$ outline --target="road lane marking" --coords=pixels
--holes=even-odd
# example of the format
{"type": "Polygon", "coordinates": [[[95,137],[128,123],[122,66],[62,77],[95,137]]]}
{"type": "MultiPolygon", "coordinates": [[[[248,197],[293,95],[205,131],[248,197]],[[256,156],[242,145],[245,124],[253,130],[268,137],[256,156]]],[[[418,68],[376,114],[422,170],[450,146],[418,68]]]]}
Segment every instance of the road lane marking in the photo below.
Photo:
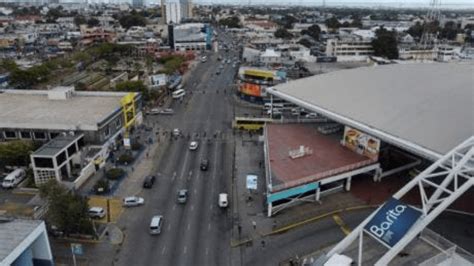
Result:
{"type": "Polygon", "coordinates": [[[163,254],[165,254],[166,249],[166,245],[164,248],[163,246],[162,253],[163,254]]]}
{"type": "Polygon", "coordinates": [[[168,224],[168,226],[167,230],[169,231],[171,228],[171,224],[168,224]]]}
{"type": "Polygon", "coordinates": [[[176,205],[173,205],[173,212],[176,208],[176,205]]]}
{"type": "Polygon", "coordinates": [[[194,189],[194,193],[196,196],[197,193],[197,189],[194,189]]]}
{"type": "Polygon", "coordinates": [[[333,217],[333,219],[336,223],[341,229],[345,235],[349,235],[351,233],[351,229],[349,228],[338,214],[335,214],[331,217],[333,217]]]}
{"type": "Polygon", "coordinates": [[[187,246],[184,246],[184,248],[183,253],[186,254],[187,250],[187,246]]]}
{"type": "Polygon", "coordinates": [[[213,210],[214,205],[212,203],[210,206],[210,210],[213,210]]]}
{"type": "Polygon", "coordinates": [[[207,246],[206,248],[206,256],[207,256],[209,252],[209,248],[207,246]]]}
{"type": "Polygon", "coordinates": [[[209,223],[208,225],[208,229],[210,232],[211,228],[211,223],[209,223]]]}
{"type": "Polygon", "coordinates": [[[194,209],[194,206],[192,204],[191,206],[191,211],[195,210],[194,209]]]}
{"type": "Polygon", "coordinates": [[[190,224],[188,224],[187,229],[189,232],[190,228],[190,224]]]}

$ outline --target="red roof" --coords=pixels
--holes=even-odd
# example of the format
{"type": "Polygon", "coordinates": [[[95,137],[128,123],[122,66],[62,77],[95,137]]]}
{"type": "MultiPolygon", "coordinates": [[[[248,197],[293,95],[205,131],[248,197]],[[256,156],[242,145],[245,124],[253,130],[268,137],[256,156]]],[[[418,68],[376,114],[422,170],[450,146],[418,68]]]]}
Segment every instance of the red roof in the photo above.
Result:
{"type": "Polygon", "coordinates": [[[367,157],[358,154],[346,148],[340,144],[338,139],[319,133],[315,127],[311,125],[295,124],[267,124],[266,133],[268,144],[268,149],[272,179],[272,191],[277,191],[296,186],[316,181],[362,167],[374,163],[375,161],[367,157]],[[299,158],[293,159],[289,156],[289,151],[298,149],[301,146],[308,147],[313,153],[299,158]]]}

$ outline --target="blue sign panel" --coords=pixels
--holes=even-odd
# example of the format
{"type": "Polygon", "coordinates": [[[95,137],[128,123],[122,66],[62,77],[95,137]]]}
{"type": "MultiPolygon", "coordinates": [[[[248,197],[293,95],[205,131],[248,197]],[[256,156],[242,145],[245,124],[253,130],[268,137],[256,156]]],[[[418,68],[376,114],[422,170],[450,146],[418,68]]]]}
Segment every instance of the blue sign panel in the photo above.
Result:
{"type": "Polygon", "coordinates": [[[364,230],[379,240],[391,247],[393,247],[407,232],[417,220],[421,214],[419,211],[409,206],[394,198],[389,199],[364,228],[364,230]]]}
{"type": "Polygon", "coordinates": [[[80,244],[71,243],[71,246],[73,254],[78,255],[83,255],[83,252],[82,245],[80,244]]]}
{"type": "Polygon", "coordinates": [[[288,198],[292,196],[298,195],[312,190],[316,190],[319,186],[319,182],[314,182],[316,183],[312,183],[292,188],[282,191],[274,193],[268,193],[267,196],[267,202],[268,204],[282,199],[288,198]]]}

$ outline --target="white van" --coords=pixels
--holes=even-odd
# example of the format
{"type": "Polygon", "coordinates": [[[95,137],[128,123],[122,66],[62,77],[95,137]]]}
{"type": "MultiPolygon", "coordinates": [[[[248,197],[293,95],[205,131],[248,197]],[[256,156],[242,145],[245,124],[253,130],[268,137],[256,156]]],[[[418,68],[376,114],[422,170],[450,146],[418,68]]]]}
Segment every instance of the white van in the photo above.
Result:
{"type": "Polygon", "coordinates": [[[154,235],[156,234],[160,234],[161,232],[162,225],[163,221],[163,216],[159,215],[155,215],[157,216],[153,216],[150,225],[150,234],[154,235]]]}
{"type": "Polygon", "coordinates": [[[228,195],[225,193],[220,193],[219,196],[218,203],[219,207],[224,208],[226,208],[228,205],[228,195]]]}
{"type": "Polygon", "coordinates": [[[21,168],[17,169],[12,172],[5,177],[2,183],[2,187],[5,188],[12,188],[16,187],[19,183],[25,179],[26,175],[26,173],[24,169],[19,169],[21,168]]]}
{"type": "Polygon", "coordinates": [[[175,90],[172,94],[172,98],[177,99],[184,97],[185,93],[186,92],[182,89],[177,89],[179,90],[175,90]]]}

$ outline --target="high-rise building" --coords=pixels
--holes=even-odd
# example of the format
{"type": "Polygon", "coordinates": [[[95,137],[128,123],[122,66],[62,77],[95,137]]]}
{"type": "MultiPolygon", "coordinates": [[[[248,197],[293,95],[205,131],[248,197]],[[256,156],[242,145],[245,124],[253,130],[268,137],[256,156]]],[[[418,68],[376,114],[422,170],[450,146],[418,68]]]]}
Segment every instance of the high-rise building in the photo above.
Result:
{"type": "Polygon", "coordinates": [[[165,5],[165,9],[166,13],[165,18],[166,23],[169,24],[173,23],[176,24],[181,22],[181,17],[182,19],[181,13],[181,9],[179,0],[168,0],[165,5]]]}
{"type": "Polygon", "coordinates": [[[132,0],[132,6],[135,8],[140,8],[144,6],[144,0],[132,0]]]}
{"type": "Polygon", "coordinates": [[[192,18],[193,14],[192,9],[193,9],[192,0],[180,0],[181,10],[181,14],[182,18],[192,18]]]}

